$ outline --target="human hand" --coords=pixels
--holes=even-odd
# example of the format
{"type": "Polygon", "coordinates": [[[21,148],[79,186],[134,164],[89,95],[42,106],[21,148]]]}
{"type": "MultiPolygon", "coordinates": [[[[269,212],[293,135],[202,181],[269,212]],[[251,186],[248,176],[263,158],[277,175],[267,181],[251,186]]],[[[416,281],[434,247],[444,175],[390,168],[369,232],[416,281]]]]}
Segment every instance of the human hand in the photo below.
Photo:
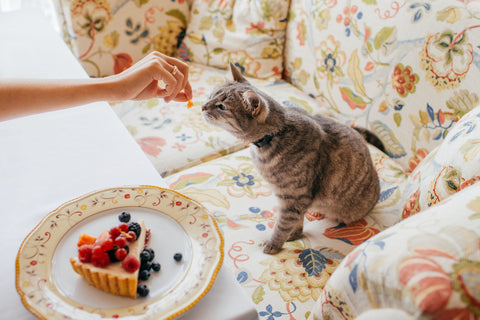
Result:
{"type": "Polygon", "coordinates": [[[135,64],[121,73],[106,78],[105,80],[112,83],[112,89],[115,93],[115,100],[143,100],[153,98],[163,98],[166,102],[175,101],[184,102],[192,99],[192,89],[188,79],[188,65],[180,60],[168,56],[156,51],[154,51],[146,56],[135,64]],[[164,83],[166,87],[159,86],[159,80],[164,83]]]}

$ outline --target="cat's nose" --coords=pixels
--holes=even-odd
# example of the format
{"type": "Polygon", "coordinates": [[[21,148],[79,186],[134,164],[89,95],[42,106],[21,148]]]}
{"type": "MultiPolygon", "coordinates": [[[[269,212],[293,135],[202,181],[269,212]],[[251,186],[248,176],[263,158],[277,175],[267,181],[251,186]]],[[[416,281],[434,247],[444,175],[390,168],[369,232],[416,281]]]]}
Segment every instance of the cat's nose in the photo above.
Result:
{"type": "Polygon", "coordinates": [[[207,106],[206,105],[202,105],[201,108],[202,111],[206,111],[207,110],[207,106]]]}

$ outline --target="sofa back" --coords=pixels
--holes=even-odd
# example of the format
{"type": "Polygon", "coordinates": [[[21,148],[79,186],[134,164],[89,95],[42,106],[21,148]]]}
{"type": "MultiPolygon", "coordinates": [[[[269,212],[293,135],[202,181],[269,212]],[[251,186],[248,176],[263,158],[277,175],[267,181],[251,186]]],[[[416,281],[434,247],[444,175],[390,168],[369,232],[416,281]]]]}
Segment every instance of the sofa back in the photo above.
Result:
{"type": "Polygon", "coordinates": [[[351,0],[347,3],[335,0],[291,0],[286,36],[284,69],[287,80],[316,99],[324,108],[325,112],[348,124],[363,126],[372,130],[382,139],[390,156],[398,160],[406,170],[412,170],[421,159],[440,143],[457,120],[478,104],[478,83],[480,79],[478,54],[480,42],[480,3],[475,1],[454,1],[448,0],[411,2],[386,0],[378,1],[351,0]]]}

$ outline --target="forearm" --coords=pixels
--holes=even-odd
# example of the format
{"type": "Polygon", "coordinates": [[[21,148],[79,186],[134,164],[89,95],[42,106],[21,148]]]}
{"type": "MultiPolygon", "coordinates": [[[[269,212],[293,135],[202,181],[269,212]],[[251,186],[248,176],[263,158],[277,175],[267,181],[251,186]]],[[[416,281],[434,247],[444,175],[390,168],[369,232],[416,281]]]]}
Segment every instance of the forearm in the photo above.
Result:
{"type": "Polygon", "coordinates": [[[86,78],[86,79],[59,80],[31,79],[27,80],[19,79],[0,80],[0,120],[5,120],[17,117],[47,111],[51,111],[80,105],[96,101],[109,100],[116,100],[115,93],[111,89],[112,85],[108,80],[99,78],[99,79],[86,78]]]}

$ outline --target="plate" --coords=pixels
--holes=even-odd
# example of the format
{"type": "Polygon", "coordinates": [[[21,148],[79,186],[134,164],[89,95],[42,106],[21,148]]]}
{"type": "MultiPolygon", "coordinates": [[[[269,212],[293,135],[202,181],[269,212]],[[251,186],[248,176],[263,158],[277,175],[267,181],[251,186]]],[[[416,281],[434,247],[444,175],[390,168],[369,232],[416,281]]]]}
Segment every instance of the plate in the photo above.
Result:
{"type": "Polygon", "coordinates": [[[16,287],[26,308],[36,316],[42,319],[80,319],[84,320],[105,318],[152,319],[173,319],[191,308],[206,294],[213,284],[223,261],[223,239],[215,220],[202,205],[175,191],[153,186],[130,186],[100,190],[86,195],[64,204],[46,216],[30,233],[23,242],[17,255],[16,264],[16,287]],[[81,233],[97,235],[119,223],[117,216],[123,211],[131,212],[133,221],[144,220],[147,228],[151,230],[150,246],[155,250],[155,260],[161,264],[161,271],[153,274],[146,283],[151,291],[147,297],[134,299],[112,295],[95,288],[73,271],[68,258],[77,254],[76,242],[81,233]],[[176,252],[182,253],[183,259],[179,262],[174,261],[173,256],[176,252]]]}

